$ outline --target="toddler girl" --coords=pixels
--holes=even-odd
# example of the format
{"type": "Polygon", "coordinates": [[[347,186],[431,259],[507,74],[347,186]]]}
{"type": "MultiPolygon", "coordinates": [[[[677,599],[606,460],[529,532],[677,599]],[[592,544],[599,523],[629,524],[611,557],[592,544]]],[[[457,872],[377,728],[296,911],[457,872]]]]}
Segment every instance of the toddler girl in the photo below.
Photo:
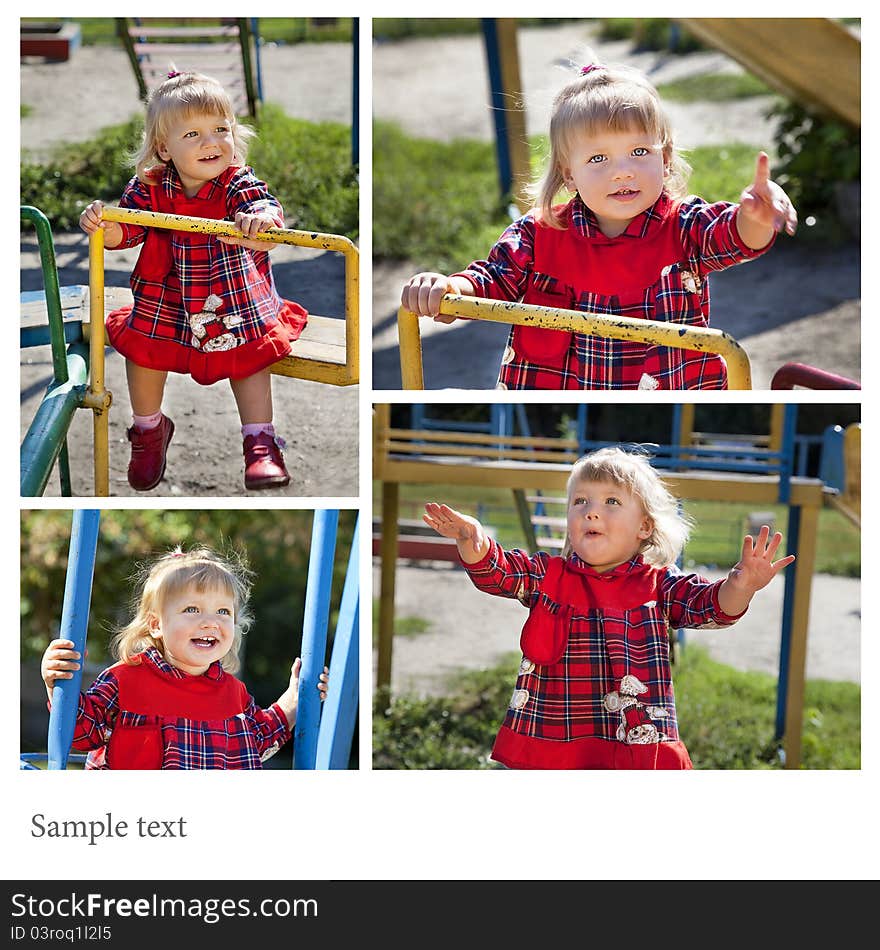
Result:
{"type": "MultiPolygon", "coordinates": [[[[625,67],[589,65],[556,96],[551,114],[549,164],[536,190],[537,206],[507,228],[487,258],[452,276],[417,273],[403,289],[402,304],[410,310],[449,323],[455,318],[438,316],[441,297],[450,293],[705,327],[709,324],[708,274],[756,257],[768,250],[780,229],[793,235],[798,218],[784,190],[770,180],[768,155],[759,153],[754,179],[742,193],[740,204],[710,203],[696,196],[684,197],[689,167],[676,152],[669,120],[654,88],[639,72],[625,67]],[[552,203],[563,186],[572,196],[565,205],[552,203]]],[[[513,326],[501,363],[499,389],[726,389],[726,364],[716,355],[527,326],[513,326]]]]}
{"type": "Polygon", "coordinates": [[[269,366],[286,355],[304,328],[308,314],[300,305],[281,299],[274,285],[266,242],[251,240],[256,233],[284,225],[281,206],[244,162],[252,130],[236,122],[228,94],[214,79],[195,73],[171,73],[149,99],[142,147],[136,158],[137,175],[128,183],[119,204],[125,208],[233,221],[246,237],[239,239],[101,221],[102,203],[94,200],[82,213],[79,226],[89,234],[102,227],[105,247],[119,249],[144,244],[130,281],[135,304],[108,314],[107,331],[110,344],[124,356],[134,423],[127,433],[132,448],[127,480],[136,491],[155,488],[164,474],[167,448],[174,431],[173,421],[160,411],[168,371],[187,374],[203,385],[229,378],[242,425],[246,489],[260,489],[287,485],[290,479],[281,452],[283,443],[275,437],[269,366]]]}
{"type": "Polygon", "coordinates": [[[504,550],[487,535],[479,522],[444,505],[426,504],[425,522],[442,536],[455,539],[462,563],[478,590],[519,600],[530,610],[520,640],[523,657],[512,698],[491,757],[514,769],[691,769],[688,752],[679,737],[670,667],[668,627],[728,627],[744,614],[753,595],[794,559],[794,555],[772,561],[783,536],[762,526],[757,538],[745,537],[740,560],[724,580],[712,583],[697,574],[682,574],[674,565],[690,526],[646,457],[607,447],[584,457],[575,463],[568,481],[567,540],[561,557],[504,550]]]}
{"type": "MultiPolygon", "coordinates": [[[[179,549],[158,558],[146,572],[138,594],[134,618],[114,636],[113,651],[120,661],[102,672],[80,696],[73,745],[79,750],[91,750],[86,767],[112,769],[257,769],[289,739],[297,716],[300,658],[293,662],[289,686],[269,709],[259,708],[235,673],[239,644],[251,621],[247,608],[250,585],[247,569],[203,547],[185,553],[179,549]]],[[[80,659],[71,640],[57,639],[48,644],[40,667],[50,700],[55,680],[72,678],[80,659]]],[[[317,684],[322,700],[327,696],[327,667],[317,684]]]]}

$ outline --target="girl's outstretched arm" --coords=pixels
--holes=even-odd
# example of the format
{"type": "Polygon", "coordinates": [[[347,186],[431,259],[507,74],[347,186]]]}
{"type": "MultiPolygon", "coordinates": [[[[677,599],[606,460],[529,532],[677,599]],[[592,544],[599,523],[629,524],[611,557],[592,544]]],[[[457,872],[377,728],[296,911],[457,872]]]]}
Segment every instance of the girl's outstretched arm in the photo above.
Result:
{"type": "Polygon", "coordinates": [[[426,503],[423,518],[424,522],[441,536],[455,540],[461,560],[469,564],[476,563],[483,559],[490,549],[489,539],[483,527],[477,519],[460,513],[445,504],[426,503]]]}
{"type": "Polygon", "coordinates": [[[747,246],[753,249],[763,248],[769,243],[775,233],[784,230],[790,235],[794,235],[797,225],[797,212],[784,190],[770,178],[769,156],[763,151],[758,154],[753,182],[742,192],[736,222],[740,237],[747,246]]]}
{"type": "Polygon", "coordinates": [[[741,558],[718,589],[718,604],[725,613],[734,616],[741,614],[748,606],[754,594],[768,585],[777,574],[795,560],[795,555],[789,555],[775,562],[773,558],[782,540],[782,534],[778,531],[770,539],[770,528],[763,524],[756,539],[749,535],[744,538],[741,558]]]}
{"type": "Polygon", "coordinates": [[[45,684],[50,702],[54,685],[57,679],[71,679],[76,671],[80,669],[81,654],[75,650],[73,641],[66,639],[54,639],[47,647],[41,660],[41,674],[45,684]]]}
{"type": "Polygon", "coordinates": [[[474,286],[467,278],[459,276],[452,277],[432,272],[425,272],[414,275],[404,287],[401,296],[402,306],[419,315],[430,315],[439,323],[452,323],[458,318],[440,314],[439,309],[442,298],[446,293],[472,296],[476,293],[474,286]]]}
{"type": "MultiPolygon", "coordinates": [[[[281,708],[286,716],[289,728],[292,730],[296,722],[297,714],[299,681],[302,662],[298,656],[292,665],[290,679],[288,687],[282,695],[278,698],[277,703],[281,708]]],[[[325,666],[323,671],[320,675],[317,687],[322,702],[326,699],[329,679],[329,669],[325,666]]]]}

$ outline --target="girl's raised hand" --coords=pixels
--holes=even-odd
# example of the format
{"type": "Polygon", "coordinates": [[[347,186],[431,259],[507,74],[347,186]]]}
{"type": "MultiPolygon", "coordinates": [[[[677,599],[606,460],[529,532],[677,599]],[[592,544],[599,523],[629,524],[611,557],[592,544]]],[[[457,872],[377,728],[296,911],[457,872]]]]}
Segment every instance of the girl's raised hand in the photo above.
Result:
{"type": "Polygon", "coordinates": [[[734,587],[745,592],[753,593],[767,586],[776,575],[795,560],[795,555],[789,555],[775,562],[773,558],[782,540],[782,534],[778,531],[770,539],[770,528],[763,524],[756,539],[749,535],[744,538],[740,560],[731,570],[728,576],[728,582],[734,587]]]}
{"type": "Polygon", "coordinates": [[[773,230],[777,232],[784,230],[791,236],[795,233],[797,225],[797,214],[790,200],[784,190],[770,178],[770,165],[768,155],[762,151],[757,158],[754,180],[741,194],[739,215],[745,218],[747,222],[756,227],[773,230]]]}
{"type": "Polygon", "coordinates": [[[80,669],[81,654],[74,649],[75,645],[71,640],[59,638],[51,641],[45,651],[41,661],[41,675],[51,699],[51,692],[57,679],[71,679],[76,671],[80,669]]]}
{"type": "Polygon", "coordinates": [[[479,557],[483,555],[488,545],[488,540],[483,527],[477,519],[463,514],[444,504],[426,503],[423,521],[441,536],[455,540],[463,556],[470,550],[479,557]]]}

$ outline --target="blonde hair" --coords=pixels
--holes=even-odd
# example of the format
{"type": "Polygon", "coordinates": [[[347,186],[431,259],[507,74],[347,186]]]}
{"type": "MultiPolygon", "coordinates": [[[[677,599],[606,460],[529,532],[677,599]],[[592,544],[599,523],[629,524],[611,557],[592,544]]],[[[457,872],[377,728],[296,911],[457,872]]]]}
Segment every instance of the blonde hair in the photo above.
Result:
{"type": "Polygon", "coordinates": [[[148,100],[142,145],[134,157],[134,161],[138,178],[143,181],[154,179],[157,166],[165,167],[166,163],[160,156],[158,150],[160,143],[166,140],[169,127],[176,120],[195,115],[220,115],[226,117],[232,130],[236,161],[243,164],[246,160],[249,140],[255,135],[254,130],[236,120],[233,105],[227,92],[217,80],[199,73],[191,72],[174,73],[153,91],[148,100]]]}
{"type": "Polygon", "coordinates": [[[251,588],[251,574],[241,557],[236,555],[222,556],[206,546],[184,551],[180,547],[139,568],[131,621],[116,633],[111,644],[112,654],[127,664],[133,664],[135,655],[150,647],[156,647],[165,657],[164,640],[153,635],[152,618],[160,614],[168,600],[191,586],[200,592],[220,590],[233,598],[234,634],[232,646],[221,662],[224,669],[233,674],[239,667],[238,653],[242,639],[253,619],[246,606],[251,588]]]}
{"type": "MultiPolygon", "coordinates": [[[[606,447],[584,456],[574,464],[567,485],[567,498],[570,507],[573,489],[581,482],[607,481],[617,486],[628,490],[641,501],[645,512],[652,524],[651,535],[641,543],[639,551],[647,562],[659,567],[664,567],[675,563],[689,535],[692,523],[689,517],[680,511],[678,501],[664,485],[657,471],[650,463],[648,455],[637,451],[626,451],[618,447],[606,447]]],[[[567,557],[573,552],[567,537],[562,556],[567,557]]]]}
{"type": "Polygon", "coordinates": [[[691,168],[674,147],[671,124],[654,86],[638,70],[622,65],[607,66],[601,65],[569,82],[556,96],[553,102],[549,134],[550,152],[543,177],[529,191],[541,223],[560,229],[565,226],[554,208],[554,200],[564,185],[562,170],[567,161],[573,134],[581,130],[591,134],[607,130],[619,132],[635,128],[652,137],[662,149],[665,169],[664,189],[672,197],[684,197],[691,168]]]}

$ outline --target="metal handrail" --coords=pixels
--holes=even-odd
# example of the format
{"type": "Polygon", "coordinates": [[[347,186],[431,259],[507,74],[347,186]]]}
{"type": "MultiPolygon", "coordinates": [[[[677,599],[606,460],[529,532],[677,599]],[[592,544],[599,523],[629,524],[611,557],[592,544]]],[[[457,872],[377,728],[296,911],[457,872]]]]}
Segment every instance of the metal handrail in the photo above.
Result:
{"type": "MultiPolygon", "coordinates": [[[[679,324],[494,300],[459,295],[447,294],[442,299],[439,312],[443,315],[572,332],[716,354],[724,358],[727,365],[729,389],[751,390],[751,371],[748,356],[737,341],[724,332],[716,329],[692,327],[679,324]]],[[[419,316],[402,306],[398,312],[398,330],[401,360],[401,375],[404,389],[424,389],[419,316]]]]}
{"type": "MultiPolygon", "coordinates": [[[[359,374],[358,343],[359,334],[358,249],[351,240],[343,236],[318,232],[278,228],[272,228],[257,234],[256,239],[273,244],[284,244],[315,248],[342,253],[345,260],[345,321],[346,361],[344,370],[331,364],[320,364],[332,370],[340,370],[331,381],[335,385],[350,385],[358,382],[359,374]]],[[[242,238],[244,234],[229,221],[104,206],[102,220],[165,229],[242,238]]],[[[303,378],[315,378],[313,373],[303,378]]]]}

